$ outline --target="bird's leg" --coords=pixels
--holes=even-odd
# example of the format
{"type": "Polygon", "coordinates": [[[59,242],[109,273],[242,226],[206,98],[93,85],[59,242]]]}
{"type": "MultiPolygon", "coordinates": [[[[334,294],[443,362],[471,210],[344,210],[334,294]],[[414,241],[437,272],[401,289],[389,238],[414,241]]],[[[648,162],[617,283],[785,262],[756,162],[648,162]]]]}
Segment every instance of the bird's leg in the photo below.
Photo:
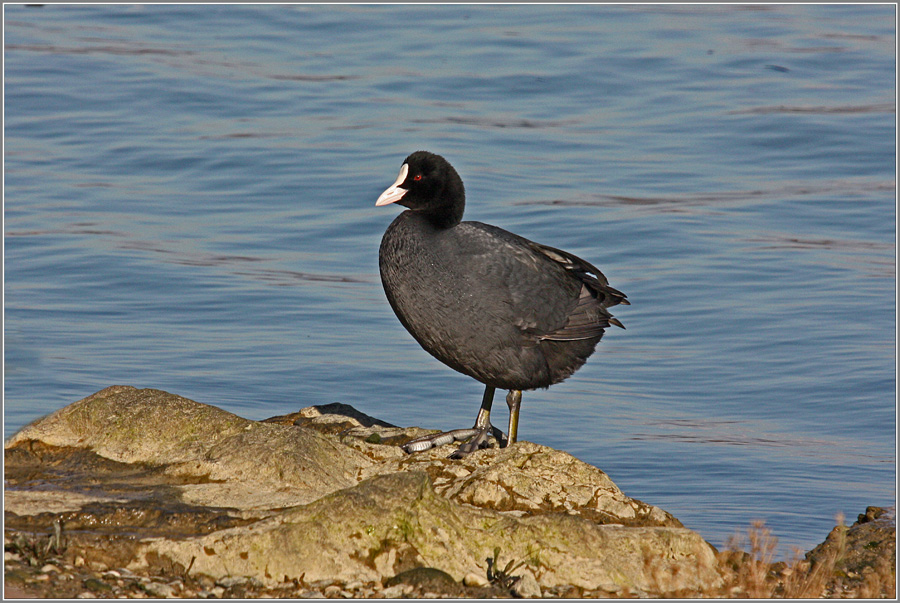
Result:
{"type": "Polygon", "coordinates": [[[481,406],[478,413],[474,427],[477,430],[483,429],[490,425],[490,415],[495,389],[494,387],[486,386],[481,406]]]}
{"type": "Polygon", "coordinates": [[[469,439],[449,458],[461,458],[476,450],[487,446],[489,437],[493,435],[498,442],[502,445],[504,438],[502,432],[492,426],[490,422],[490,414],[495,388],[490,386],[486,386],[481,406],[473,429],[461,429],[417,438],[403,445],[403,449],[408,453],[418,452],[449,443],[455,440],[459,441],[469,439]]]}
{"type": "Polygon", "coordinates": [[[506,400],[509,410],[509,422],[507,442],[507,446],[514,444],[517,440],[517,433],[519,413],[522,395],[520,390],[510,390],[507,395],[506,400]]]}
{"type": "Polygon", "coordinates": [[[502,447],[504,437],[502,433],[491,425],[490,420],[490,414],[495,388],[491,386],[486,386],[482,404],[476,419],[472,437],[461,445],[449,458],[459,459],[479,449],[487,447],[489,438],[493,436],[502,447]]]}

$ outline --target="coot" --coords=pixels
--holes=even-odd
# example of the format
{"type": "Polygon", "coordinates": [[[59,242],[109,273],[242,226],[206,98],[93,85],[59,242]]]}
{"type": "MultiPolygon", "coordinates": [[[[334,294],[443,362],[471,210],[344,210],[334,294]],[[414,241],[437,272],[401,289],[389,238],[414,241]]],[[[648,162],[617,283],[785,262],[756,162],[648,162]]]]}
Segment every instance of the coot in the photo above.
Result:
{"type": "Polygon", "coordinates": [[[609,286],[605,276],[589,263],[565,251],[541,245],[497,227],[474,221],[461,221],[465,203],[464,184],[455,169],[440,155],[419,150],[405,158],[396,181],[377,198],[376,206],[398,203],[408,208],[393,221],[382,238],[379,255],[380,274],[387,299],[402,324],[427,352],[452,368],[483,383],[486,391],[473,429],[462,429],[417,439],[403,446],[409,453],[468,438],[452,456],[458,458],[488,445],[490,435],[502,446],[516,442],[521,391],[548,387],[567,378],[584,364],[610,324],[625,328],[607,309],[612,306],[629,303],[623,293],[609,286]],[[507,437],[489,423],[495,388],[508,389],[509,425],[507,437]]]}

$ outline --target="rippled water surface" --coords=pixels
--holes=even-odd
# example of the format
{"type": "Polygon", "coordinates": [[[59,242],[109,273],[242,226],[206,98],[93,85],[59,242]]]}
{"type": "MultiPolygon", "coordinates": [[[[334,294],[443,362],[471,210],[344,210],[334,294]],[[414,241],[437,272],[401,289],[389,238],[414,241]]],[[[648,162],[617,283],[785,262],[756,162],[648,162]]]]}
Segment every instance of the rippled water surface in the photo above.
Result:
{"type": "Polygon", "coordinates": [[[628,329],[609,331],[588,364],[566,383],[524,395],[520,437],[568,451],[604,469],[628,494],[663,507],[718,546],[757,518],[771,526],[784,547],[809,548],[824,538],[839,511],[852,519],[867,506],[895,503],[895,38],[893,6],[267,6],[185,5],[5,7],[5,433],[113,383],[159,388],[257,419],[339,400],[395,424],[451,429],[472,424],[483,387],[435,361],[404,331],[385,301],[377,271],[378,241],[398,209],[372,206],[407,154],[422,147],[448,157],[466,181],[468,216],[575,253],[598,265],[634,304],[615,310],[628,329]]]}

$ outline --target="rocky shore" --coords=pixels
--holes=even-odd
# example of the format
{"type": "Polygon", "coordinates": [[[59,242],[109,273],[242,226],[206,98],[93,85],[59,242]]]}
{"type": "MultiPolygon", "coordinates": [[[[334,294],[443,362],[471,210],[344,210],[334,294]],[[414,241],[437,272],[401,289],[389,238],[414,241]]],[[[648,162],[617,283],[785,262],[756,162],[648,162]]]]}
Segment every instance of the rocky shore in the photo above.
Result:
{"type": "MultiPolygon", "coordinates": [[[[506,449],[486,449],[461,460],[448,460],[444,447],[408,456],[397,446],[427,431],[392,426],[340,403],[306,408],[297,413],[257,422],[159,390],[114,386],[74,403],[20,430],[5,445],[5,596],[226,598],[271,596],[301,598],[711,596],[747,596],[754,557],[720,553],[664,510],[625,495],[602,471],[560,451],[522,441],[506,449]]],[[[871,508],[852,528],[839,528],[803,562],[806,574],[828,574],[817,594],[890,596],[896,562],[893,513],[871,508]],[[861,554],[849,554],[848,542],[857,544],[861,554]]],[[[776,589],[799,579],[800,565],[769,564],[761,581],[776,589]]]]}

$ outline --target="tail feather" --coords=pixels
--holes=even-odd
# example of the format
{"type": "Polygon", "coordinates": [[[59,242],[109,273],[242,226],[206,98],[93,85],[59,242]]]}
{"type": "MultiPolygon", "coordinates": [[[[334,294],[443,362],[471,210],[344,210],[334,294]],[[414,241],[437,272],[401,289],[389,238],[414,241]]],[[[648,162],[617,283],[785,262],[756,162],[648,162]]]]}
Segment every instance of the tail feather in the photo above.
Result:
{"type": "Polygon", "coordinates": [[[565,251],[532,242],[535,249],[551,259],[581,281],[582,287],[578,300],[569,315],[565,327],[544,335],[540,339],[559,341],[569,341],[602,337],[605,329],[612,325],[625,329],[624,325],[609,312],[608,308],[619,304],[631,305],[624,293],[610,286],[604,274],[593,265],[565,251]]]}

